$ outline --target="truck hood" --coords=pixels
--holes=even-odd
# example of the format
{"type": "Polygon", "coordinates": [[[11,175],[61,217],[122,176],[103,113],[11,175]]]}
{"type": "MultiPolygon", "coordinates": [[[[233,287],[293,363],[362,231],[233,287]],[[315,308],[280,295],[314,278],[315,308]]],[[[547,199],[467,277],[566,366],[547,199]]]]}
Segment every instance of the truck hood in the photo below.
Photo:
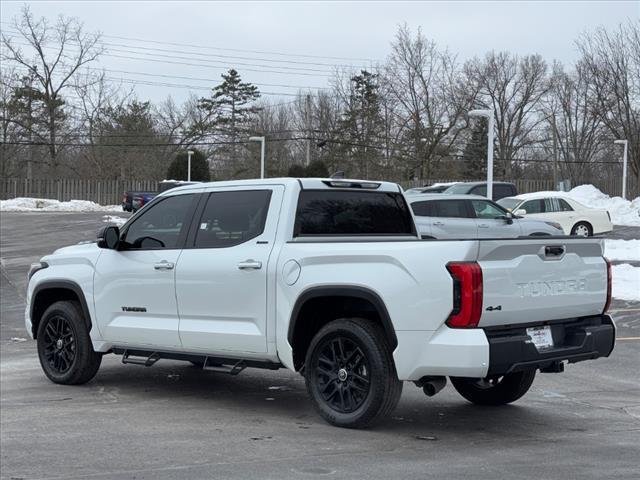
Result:
{"type": "Polygon", "coordinates": [[[102,250],[97,245],[97,241],[92,241],[90,242],[84,242],[74,245],[63,247],[56,250],[51,254],[45,256],[40,260],[52,264],[87,263],[94,263],[99,256],[102,250]]]}

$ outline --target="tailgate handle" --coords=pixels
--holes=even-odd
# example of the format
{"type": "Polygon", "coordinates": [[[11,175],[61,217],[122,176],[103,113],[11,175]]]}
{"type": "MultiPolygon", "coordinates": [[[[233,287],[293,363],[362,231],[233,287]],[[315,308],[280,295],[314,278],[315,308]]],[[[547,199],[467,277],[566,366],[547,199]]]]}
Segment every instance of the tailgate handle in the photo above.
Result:
{"type": "Polygon", "coordinates": [[[545,256],[550,257],[555,257],[563,255],[565,251],[565,247],[563,246],[546,246],[545,249],[545,256]]]}

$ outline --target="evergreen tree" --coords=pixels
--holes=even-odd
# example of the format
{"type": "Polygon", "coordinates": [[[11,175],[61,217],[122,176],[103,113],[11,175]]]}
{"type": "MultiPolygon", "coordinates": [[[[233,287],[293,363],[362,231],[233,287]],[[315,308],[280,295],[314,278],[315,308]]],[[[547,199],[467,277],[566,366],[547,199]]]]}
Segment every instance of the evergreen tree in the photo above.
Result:
{"type": "Polygon", "coordinates": [[[258,88],[253,84],[241,81],[240,74],[234,69],[230,69],[227,74],[221,74],[223,82],[213,88],[211,98],[201,98],[197,107],[204,112],[206,120],[204,124],[198,126],[202,133],[216,133],[219,139],[230,143],[217,149],[216,157],[228,160],[232,168],[237,171],[241,170],[242,166],[236,165],[239,154],[237,142],[252,133],[251,123],[256,113],[261,110],[254,102],[261,97],[258,88]]]}
{"type": "MultiPolygon", "coordinates": [[[[193,153],[191,157],[191,181],[210,181],[210,175],[209,166],[204,154],[198,149],[192,148],[193,153]]],[[[188,153],[183,151],[177,154],[175,158],[170,165],[166,175],[167,179],[178,180],[187,180],[188,176],[188,153]]]]}
{"type": "Polygon", "coordinates": [[[345,153],[358,168],[356,174],[365,178],[370,174],[370,165],[374,163],[378,153],[376,149],[369,148],[369,144],[379,144],[379,138],[384,134],[384,120],[381,114],[381,103],[378,80],[378,74],[373,74],[363,69],[360,74],[351,77],[351,88],[347,107],[342,119],[339,124],[338,133],[343,140],[345,153]]]}
{"type": "Polygon", "coordinates": [[[486,172],[488,132],[488,121],[484,118],[480,118],[475,124],[472,129],[472,136],[466,144],[463,154],[463,174],[466,179],[480,179],[486,177],[486,172]]]}

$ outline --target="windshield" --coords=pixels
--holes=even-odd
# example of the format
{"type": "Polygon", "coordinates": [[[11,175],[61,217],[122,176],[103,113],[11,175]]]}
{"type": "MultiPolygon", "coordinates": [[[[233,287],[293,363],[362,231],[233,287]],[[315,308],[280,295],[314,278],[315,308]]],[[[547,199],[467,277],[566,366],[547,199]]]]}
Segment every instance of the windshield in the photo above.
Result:
{"type": "Polygon", "coordinates": [[[503,198],[497,201],[498,204],[509,211],[511,211],[517,207],[522,201],[521,199],[512,198],[510,197],[506,197],[508,198],[503,198]]]}
{"type": "Polygon", "coordinates": [[[463,183],[459,183],[451,186],[444,191],[443,193],[450,194],[464,194],[468,193],[472,185],[467,184],[463,183]]]}

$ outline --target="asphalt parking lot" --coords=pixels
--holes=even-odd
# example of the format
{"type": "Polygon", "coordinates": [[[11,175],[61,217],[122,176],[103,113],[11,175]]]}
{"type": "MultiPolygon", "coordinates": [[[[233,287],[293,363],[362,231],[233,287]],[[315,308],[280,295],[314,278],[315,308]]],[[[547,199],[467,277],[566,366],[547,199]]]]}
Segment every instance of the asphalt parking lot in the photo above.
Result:
{"type": "MultiPolygon", "coordinates": [[[[431,399],[412,385],[406,384],[400,404],[392,417],[370,430],[352,431],[328,426],[314,413],[307,398],[302,377],[286,370],[274,371],[249,370],[235,377],[199,370],[186,363],[162,361],[152,368],[121,364],[118,356],[106,355],[97,377],[86,385],[75,387],[54,385],[41,372],[33,340],[28,340],[23,325],[25,278],[27,265],[58,247],[94,238],[104,214],[36,213],[3,213],[1,220],[0,385],[1,479],[133,478],[137,479],[222,478],[321,478],[556,479],[640,478],[640,303],[613,301],[612,310],[619,329],[617,346],[610,358],[568,366],[564,374],[539,374],[530,392],[514,405],[496,408],[475,407],[462,399],[450,386],[431,399]]],[[[611,235],[616,238],[640,238],[640,228],[621,227],[611,235]]]]}

